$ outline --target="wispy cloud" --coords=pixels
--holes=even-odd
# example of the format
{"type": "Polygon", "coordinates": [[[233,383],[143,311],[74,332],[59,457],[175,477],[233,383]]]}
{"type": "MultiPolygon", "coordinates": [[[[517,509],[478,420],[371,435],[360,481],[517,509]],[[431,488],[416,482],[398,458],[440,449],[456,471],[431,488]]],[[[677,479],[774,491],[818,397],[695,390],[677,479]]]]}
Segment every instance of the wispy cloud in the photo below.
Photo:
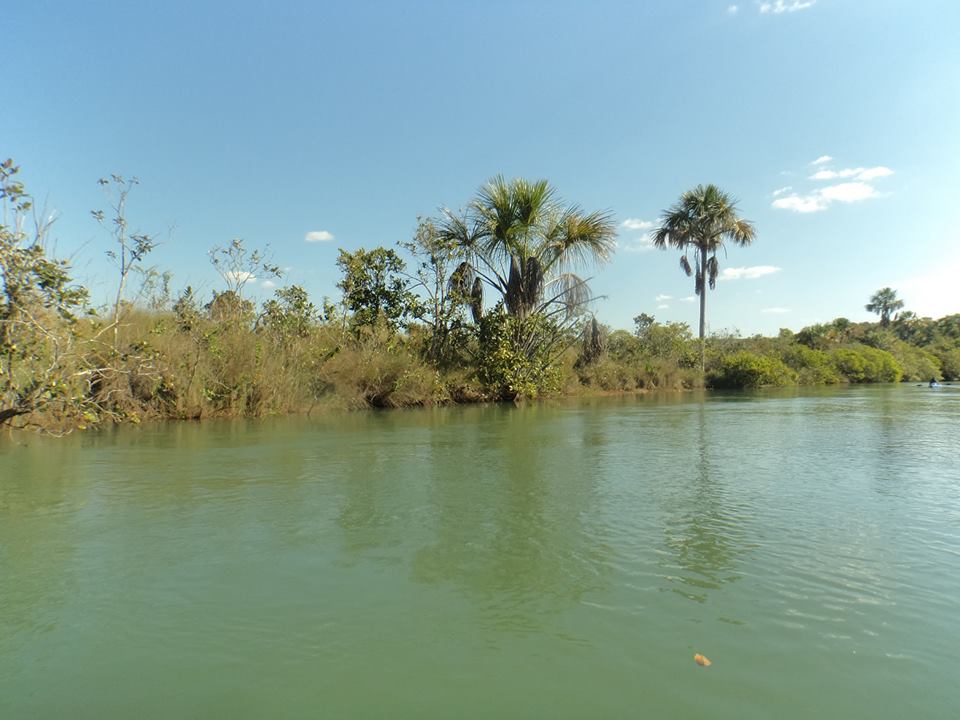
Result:
{"type": "Polygon", "coordinates": [[[653,250],[652,238],[648,235],[643,235],[636,238],[626,240],[618,239],[617,244],[618,249],[632,253],[644,253],[653,250]]]}
{"type": "Polygon", "coordinates": [[[243,284],[257,279],[253,273],[245,271],[229,271],[224,274],[224,277],[228,283],[235,284],[243,284]]]}
{"type": "Polygon", "coordinates": [[[790,308],[780,307],[770,307],[768,308],[764,308],[760,311],[763,313],[770,314],[783,314],[791,312],[790,308]]]}
{"type": "Polygon", "coordinates": [[[696,295],[690,295],[679,299],[680,302],[686,302],[691,303],[695,301],[696,299],[696,295]]]}
{"type": "Polygon", "coordinates": [[[737,5],[729,5],[727,8],[727,13],[731,15],[735,15],[738,12],[739,8],[737,5]]]}
{"type": "Polygon", "coordinates": [[[759,8],[760,13],[765,14],[775,14],[790,13],[810,8],[815,4],[816,0],[775,0],[772,2],[764,2],[760,3],[759,8]]]}
{"type": "Polygon", "coordinates": [[[671,300],[674,298],[670,295],[664,294],[659,294],[655,297],[655,301],[659,303],[667,300],[671,300]]]}
{"type": "MultiPolygon", "coordinates": [[[[871,167],[844,168],[836,170],[823,167],[807,178],[814,181],[849,180],[851,182],[843,182],[814,189],[808,192],[787,192],[790,188],[781,188],[773,192],[772,207],[799,213],[814,213],[826,210],[834,203],[855,203],[879,196],[879,192],[870,182],[894,175],[894,171],[886,166],[879,165],[871,167]]],[[[821,166],[832,161],[832,157],[823,154],[810,165],[821,166]]]]}
{"type": "Polygon", "coordinates": [[[877,166],[872,168],[849,168],[835,171],[833,170],[820,170],[809,177],[809,179],[820,181],[837,179],[854,178],[860,181],[870,181],[876,179],[887,177],[894,174],[894,171],[884,166],[877,166]]]}
{"type": "Polygon", "coordinates": [[[307,232],[304,238],[306,242],[314,243],[319,242],[327,242],[334,239],[334,235],[328,231],[324,230],[317,231],[313,231],[307,232]]]}
{"type": "Polygon", "coordinates": [[[857,175],[857,179],[863,181],[871,181],[876,179],[890,176],[894,174],[893,170],[884,166],[878,166],[876,167],[867,169],[857,175]]]}
{"type": "Polygon", "coordinates": [[[738,267],[724,269],[721,274],[720,280],[754,279],[779,272],[781,268],[774,266],[769,266],[766,265],[762,266],[738,267]]]}
{"type": "Polygon", "coordinates": [[[772,196],[774,197],[778,197],[783,194],[792,190],[792,186],[785,186],[780,188],[773,191],[772,196]]]}
{"type": "Polygon", "coordinates": [[[277,286],[275,282],[268,279],[261,282],[261,287],[265,289],[272,289],[277,286]]]}
{"type": "Polygon", "coordinates": [[[645,233],[635,237],[617,240],[618,248],[630,253],[642,253],[647,252],[653,249],[652,239],[649,233],[645,232],[649,230],[655,226],[655,222],[646,220],[639,218],[627,218],[621,223],[621,227],[629,231],[640,231],[645,233]]]}
{"type": "Polygon", "coordinates": [[[771,205],[776,208],[789,210],[799,213],[812,213],[826,210],[832,204],[837,202],[849,204],[869,199],[878,196],[879,192],[871,185],[861,182],[849,182],[824,187],[806,195],[793,194],[775,199],[771,205]]]}
{"type": "Polygon", "coordinates": [[[664,309],[669,309],[669,305],[665,304],[659,304],[658,306],[657,304],[657,309],[661,309],[666,310],[664,309]]]}
{"type": "Polygon", "coordinates": [[[655,223],[652,221],[643,220],[638,218],[626,218],[621,224],[621,226],[628,230],[640,231],[649,229],[653,227],[655,223]]]}

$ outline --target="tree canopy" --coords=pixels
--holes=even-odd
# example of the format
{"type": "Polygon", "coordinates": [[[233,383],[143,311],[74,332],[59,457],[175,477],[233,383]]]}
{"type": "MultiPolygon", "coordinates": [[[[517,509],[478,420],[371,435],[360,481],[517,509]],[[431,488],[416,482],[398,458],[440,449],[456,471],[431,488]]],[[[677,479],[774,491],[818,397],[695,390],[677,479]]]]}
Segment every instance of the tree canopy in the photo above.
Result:
{"type": "Polygon", "coordinates": [[[876,292],[865,306],[867,311],[879,314],[881,326],[885,328],[890,324],[892,314],[904,307],[904,302],[897,298],[897,292],[889,287],[884,287],[876,292]]]}

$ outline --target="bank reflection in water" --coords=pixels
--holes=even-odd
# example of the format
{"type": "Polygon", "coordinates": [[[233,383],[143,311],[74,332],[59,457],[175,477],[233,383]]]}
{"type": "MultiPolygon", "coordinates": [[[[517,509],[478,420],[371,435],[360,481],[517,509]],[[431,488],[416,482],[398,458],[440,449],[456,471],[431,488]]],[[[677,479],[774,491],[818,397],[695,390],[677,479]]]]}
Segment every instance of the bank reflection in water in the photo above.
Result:
{"type": "Polygon", "coordinates": [[[34,638],[56,632],[60,623],[63,606],[67,604],[76,582],[76,515],[89,501],[89,486],[75,486],[65,468],[65,458],[71,457],[72,448],[40,448],[28,447],[13,457],[0,457],[0,604],[0,660],[6,652],[20,653],[34,638]]]}
{"type": "Polygon", "coordinates": [[[589,591],[603,587],[606,581],[608,549],[601,535],[583,520],[590,512],[596,478],[597,433],[579,427],[577,417],[552,407],[519,410],[500,408],[495,418],[457,428],[455,440],[449,432],[435,433],[427,492],[433,537],[415,553],[412,572],[415,582],[452,586],[475,605],[479,622],[489,629],[520,633],[542,630],[556,614],[575,605],[589,591]],[[570,442],[572,436],[581,438],[583,442],[570,442]]]}
{"type": "Polygon", "coordinates": [[[672,591],[702,604],[707,601],[710,593],[738,580],[741,576],[736,570],[739,559],[744,551],[742,521],[726,504],[724,482],[730,471],[720,472],[715,468],[717,444],[724,442],[709,424],[708,411],[703,401],[693,408],[687,407],[685,412],[673,414],[674,431],[669,434],[675,441],[675,487],[669,490],[668,515],[664,528],[666,548],[671,552],[660,561],[672,591]]]}

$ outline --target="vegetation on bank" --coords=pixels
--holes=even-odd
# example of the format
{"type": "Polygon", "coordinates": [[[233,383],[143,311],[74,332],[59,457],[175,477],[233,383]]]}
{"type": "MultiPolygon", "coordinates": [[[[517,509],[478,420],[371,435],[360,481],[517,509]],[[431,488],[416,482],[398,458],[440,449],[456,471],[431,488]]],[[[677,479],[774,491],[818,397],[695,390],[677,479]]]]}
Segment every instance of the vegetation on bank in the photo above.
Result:
{"type": "MultiPolygon", "coordinates": [[[[960,378],[960,314],[935,320],[904,312],[894,290],[883,288],[866,308],[879,314],[880,323],[852,323],[844,318],[772,337],[694,336],[686,323],[661,322],[641,312],[632,331],[605,328],[590,313],[595,301],[581,272],[608,260],[615,246],[613,217],[564,203],[548,183],[494,178],[459,212],[421,220],[413,238],[397,247],[339,251],[341,298],[314,303],[300,286],[282,287],[258,306],[244,294],[250,279],[283,276],[267,256],[237,240],[211,250],[208,258],[223,280],[223,288],[202,299],[189,287],[172,293],[170,276],[146,265],[155,239],[132,231],[126,218],[127,198],[137,181],[115,176],[101,181],[112,199],[110,210],[92,215],[109,230],[117,293],[109,307],[91,308],[88,291],[71,279],[69,265],[47,252],[49,225],[33,212],[30,196],[17,180],[17,167],[9,160],[0,165],[0,279],[0,425],[61,431],[108,422],[305,412],[320,407],[393,407],[531,398],[554,393],[611,392],[698,387],[725,388],[960,378]]],[[[717,252],[725,238],[743,246],[754,239],[754,227],[739,218],[730,197],[712,186],[687,192],[666,215],[657,244],[694,252],[694,265],[680,264],[695,277],[698,295],[715,286],[717,252]]]]}

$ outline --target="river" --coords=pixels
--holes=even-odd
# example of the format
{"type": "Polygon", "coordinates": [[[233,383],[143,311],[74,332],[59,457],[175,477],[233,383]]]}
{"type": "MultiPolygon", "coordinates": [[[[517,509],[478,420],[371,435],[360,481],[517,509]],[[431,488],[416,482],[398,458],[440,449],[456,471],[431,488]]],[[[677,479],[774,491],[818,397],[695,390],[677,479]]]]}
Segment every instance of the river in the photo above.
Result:
{"type": "Polygon", "coordinates": [[[954,718],[960,716],[960,392],[903,385],[702,395],[695,393],[545,403],[519,407],[483,406],[228,422],[174,423],[114,428],[56,440],[24,435],[0,441],[0,717],[5,718],[724,718],[954,718]],[[709,668],[694,663],[695,652],[711,659],[709,668]]]}

